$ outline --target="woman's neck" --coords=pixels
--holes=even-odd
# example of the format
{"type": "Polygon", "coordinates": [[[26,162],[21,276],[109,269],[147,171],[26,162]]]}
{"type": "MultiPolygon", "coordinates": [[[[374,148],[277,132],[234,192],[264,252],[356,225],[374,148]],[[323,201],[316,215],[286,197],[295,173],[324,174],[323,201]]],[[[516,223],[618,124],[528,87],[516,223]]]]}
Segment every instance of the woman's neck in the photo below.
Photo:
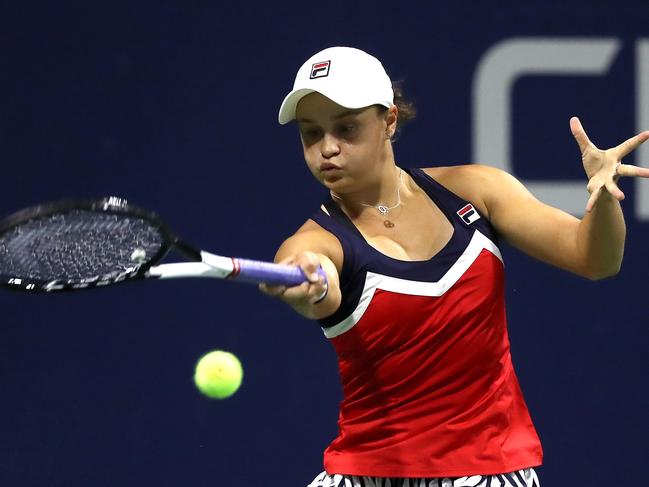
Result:
{"type": "Polygon", "coordinates": [[[374,181],[370,181],[366,187],[357,191],[347,192],[341,195],[331,190],[331,195],[338,203],[343,205],[347,209],[355,213],[360,212],[366,208],[372,207],[383,213],[385,209],[389,210],[398,207],[401,203],[401,192],[403,185],[403,171],[393,163],[387,165],[383,171],[376,177],[374,181]]]}

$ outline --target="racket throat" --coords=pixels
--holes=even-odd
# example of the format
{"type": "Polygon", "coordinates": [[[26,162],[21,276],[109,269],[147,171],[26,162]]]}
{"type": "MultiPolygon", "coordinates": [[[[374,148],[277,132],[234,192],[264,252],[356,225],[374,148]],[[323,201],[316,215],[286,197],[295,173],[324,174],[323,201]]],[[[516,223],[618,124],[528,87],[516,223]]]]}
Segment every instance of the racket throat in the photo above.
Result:
{"type": "Polygon", "coordinates": [[[167,279],[191,277],[201,277],[225,279],[231,276],[235,269],[234,262],[232,258],[220,256],[203,251],[199,252],[199,262],[163,264],[149,268],[147,273],[148,277],[155,277],[161,279],[167,279]]]}
{"type": "Polygon", "coordinates": [[[174,241],[173,247],[181,253],[190,260],[197,262],[200,262],[204,260],[203,257],[204,252],[198,250],[184,242],[178,239],[174,241]]]}

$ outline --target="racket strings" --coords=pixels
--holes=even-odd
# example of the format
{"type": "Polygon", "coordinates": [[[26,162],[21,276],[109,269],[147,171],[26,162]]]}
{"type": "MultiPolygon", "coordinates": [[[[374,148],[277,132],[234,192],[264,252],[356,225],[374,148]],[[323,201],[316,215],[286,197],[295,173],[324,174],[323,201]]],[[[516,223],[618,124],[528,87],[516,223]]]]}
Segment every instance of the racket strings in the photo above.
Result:
{"type": "Polygon", "coordinates": [[[164,240],[157,228],[145,220],[127,215],[93,212],[85,210],[75,210],[68,213],[34,219],[18,224],[0,236],[0,271],[1,275],[46,281],[81,282],[117,274],[147,262],[157,255],[164,244],[164,240]]]}

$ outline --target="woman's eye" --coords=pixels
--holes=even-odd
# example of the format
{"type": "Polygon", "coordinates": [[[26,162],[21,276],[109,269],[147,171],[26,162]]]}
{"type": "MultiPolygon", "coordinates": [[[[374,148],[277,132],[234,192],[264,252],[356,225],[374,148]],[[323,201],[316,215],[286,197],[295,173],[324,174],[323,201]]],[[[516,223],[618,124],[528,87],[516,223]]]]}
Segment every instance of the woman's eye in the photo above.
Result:
{"type": "Polygon", "coordinates": [[[355,132],[357,128],[356,124],[346,124],[342,126],[341,126],[339,130],[341,134],[343,134],[347,136],[351,135],[355,132]]]}
{"type": "Polygon", "coordinates": [[[304,129],[301,131],[304,138],[309,139],[317,138],[319,135],[319,130],[314,128],[310,129],[304,129]]]}

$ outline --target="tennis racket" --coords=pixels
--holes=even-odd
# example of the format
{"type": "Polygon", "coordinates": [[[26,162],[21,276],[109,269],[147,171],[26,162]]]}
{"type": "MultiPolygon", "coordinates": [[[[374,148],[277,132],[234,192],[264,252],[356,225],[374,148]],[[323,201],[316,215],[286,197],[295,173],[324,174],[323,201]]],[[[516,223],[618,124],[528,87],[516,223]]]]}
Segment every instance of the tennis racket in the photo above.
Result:
{"type": "MultiPolygon", "coordinates": [[[[0,222],[0,284],[12,289],[36,292],[50,292],[97,288],[133,280],[185,278],[193,277],[227,279],[256,283],[262,282],[290,286],[298,285],[309,280],[299,267],[245,259],[225,257],[197,249],[184,242],[165,225],[156,214],[128,203],[125,199],[113,197],[93,201],[59,202],[40,205],[17,212],[0,222]],[[158,264],[172,249],[183,255],[189,262],[158,264]]],[[[326,278],[323,270],[319,269],[319,274],[326,278]]]]}

